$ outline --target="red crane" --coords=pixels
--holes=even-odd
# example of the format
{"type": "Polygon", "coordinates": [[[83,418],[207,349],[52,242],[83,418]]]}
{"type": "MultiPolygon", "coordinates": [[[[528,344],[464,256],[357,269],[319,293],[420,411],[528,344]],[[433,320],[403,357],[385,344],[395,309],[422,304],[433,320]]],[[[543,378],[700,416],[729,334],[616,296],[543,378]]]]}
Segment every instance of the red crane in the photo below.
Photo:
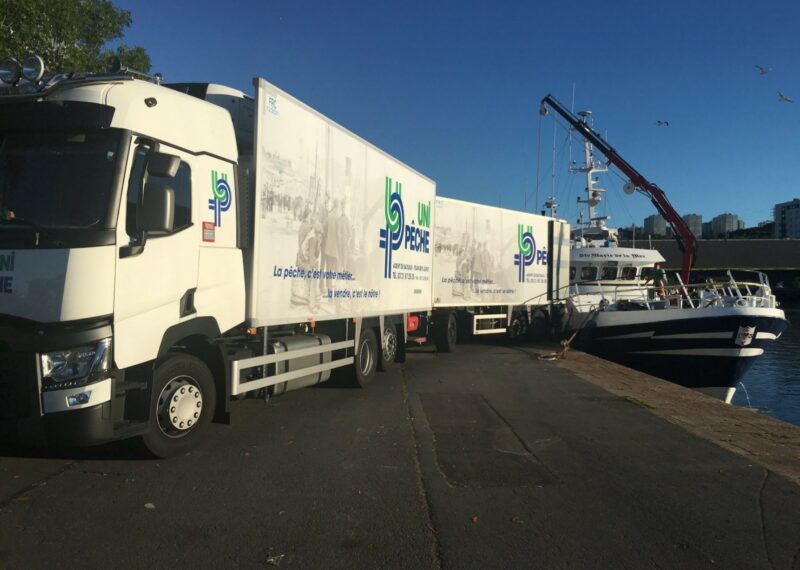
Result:
{"type": "Polygon", "coordinates": [[[549,94],[541,100],[540,114],[547,115],[547,105],[560,115],[578,132],[591,143],[607,158],[608,162],[618,168],[630,181],[634,187],[649,197],[659,213],[671,227],[682,254],[682,264],[680,276],[684,283],[688,283],[691,272],[695,261],[697,249],[697,240],[687,225],[670,203],[665,194],[657,185],[649,181],[632,166],[620,156],[618,152],[605,141],[584,121],[580,119],[560,104],[553,96],[549,94]]]}

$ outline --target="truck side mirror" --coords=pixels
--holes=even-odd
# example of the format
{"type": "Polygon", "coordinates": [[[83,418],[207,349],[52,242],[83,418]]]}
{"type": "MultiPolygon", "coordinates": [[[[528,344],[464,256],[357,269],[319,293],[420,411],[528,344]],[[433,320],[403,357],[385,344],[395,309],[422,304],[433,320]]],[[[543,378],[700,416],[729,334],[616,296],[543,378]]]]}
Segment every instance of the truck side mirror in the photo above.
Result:
{"type": "Polygon", "coordinates": [[[159,184],[147,183],[144,187],[139,209],[137,213],[137,229],[143,232],[159,234],[168,233],[172,231],[174,223],[174,207],[175,201],[173,188],[159,184]]]}
{"type": "Polygon", "coordinates": [[[147,159],[147,173],[151,176],[172,178],[176,175],[181,162],[180,157],[169,154],[157,152],[149,152],[147,159]]]}

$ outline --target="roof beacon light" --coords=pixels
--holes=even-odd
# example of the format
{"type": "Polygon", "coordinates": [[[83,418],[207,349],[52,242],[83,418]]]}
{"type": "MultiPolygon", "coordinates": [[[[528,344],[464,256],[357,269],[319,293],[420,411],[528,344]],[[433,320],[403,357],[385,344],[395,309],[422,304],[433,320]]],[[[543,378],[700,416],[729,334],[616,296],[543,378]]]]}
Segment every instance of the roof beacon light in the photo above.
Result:
{"type": "Polygon", "coordinates": [[[18,61],[11,57],[7,57],[0,60],[0,80],[5,83],[15,85],[19,80],[21,76],[21,67],[18,61]]]}
{"type": "Polygon", "coordinates": [[[23,61],[21,75],[29,81],[36,83],[41,80],[44,74],[45,67],[43,59],[40,56],[31,54],[27,56],[23,61]]]}

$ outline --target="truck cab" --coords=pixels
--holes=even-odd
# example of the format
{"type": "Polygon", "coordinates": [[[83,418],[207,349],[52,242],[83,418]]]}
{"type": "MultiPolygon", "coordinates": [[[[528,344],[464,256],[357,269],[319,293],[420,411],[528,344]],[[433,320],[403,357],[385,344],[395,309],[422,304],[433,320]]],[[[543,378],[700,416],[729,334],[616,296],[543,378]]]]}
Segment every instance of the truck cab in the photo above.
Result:
{"type": "Polygon", "coordinates": [[[238,148],[230,113],[221,107],[130,74],[112,73],[92,76],[60,76],[45,82],[13,82],[0,88],[0,404],[1,434],[27,442],[79,445],[98,443],[130,435],[149,435],[151,449],[191,436],[194,424],[211,420],[217,402],[224,398],[224,385],[208,381],[209,374],[226,376],[225,355],[213,340],[245,319],[245,278],[237,217],[240,200],[237,181],[238,148]],[[159,368],[164,378],[152,380],[159,368]]]}

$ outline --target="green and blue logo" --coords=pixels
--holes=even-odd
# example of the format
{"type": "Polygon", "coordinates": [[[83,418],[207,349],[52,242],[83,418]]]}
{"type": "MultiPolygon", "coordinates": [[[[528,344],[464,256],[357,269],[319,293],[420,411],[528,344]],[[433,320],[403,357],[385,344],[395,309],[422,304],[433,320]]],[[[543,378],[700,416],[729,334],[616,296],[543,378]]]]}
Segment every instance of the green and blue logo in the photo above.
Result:
{"type": "Polygon", "coordinates": [[[519,252],[514,254],[514,262],[519,268],[518,276],[520,282],[525,282],[525,268],[533,264],[536,259],[536,245],[531,226],[526,227],[518,223],[518,248],[519,252]]]}
{"type": "Polygon", "coordinates": [[[430,229],[425,229],[430,227],[430,204],[418,203],[418,210],[419,224],[406,225],[404,207],[402,197],[402,183],[392,181],[391,177],[385,177],[384,208],[385,227],[379,230],[380,235],[379,246],[384,249],[384,278],[392,278],[392,253],[402,247],[408,250],[429,253],[430,229]]]}
{"type": "Polygon", "coordinates": [[[223,173],[220,174],[216,171],[212,171],[211,175],[212,197],[209,201],[209,209],[214,212],[214,223],[216,227],[221,227],[222,213],[228,211],[231,205],[232,199],[232,195],[230,187],[227,181],[227,174],[223,173]]]}

